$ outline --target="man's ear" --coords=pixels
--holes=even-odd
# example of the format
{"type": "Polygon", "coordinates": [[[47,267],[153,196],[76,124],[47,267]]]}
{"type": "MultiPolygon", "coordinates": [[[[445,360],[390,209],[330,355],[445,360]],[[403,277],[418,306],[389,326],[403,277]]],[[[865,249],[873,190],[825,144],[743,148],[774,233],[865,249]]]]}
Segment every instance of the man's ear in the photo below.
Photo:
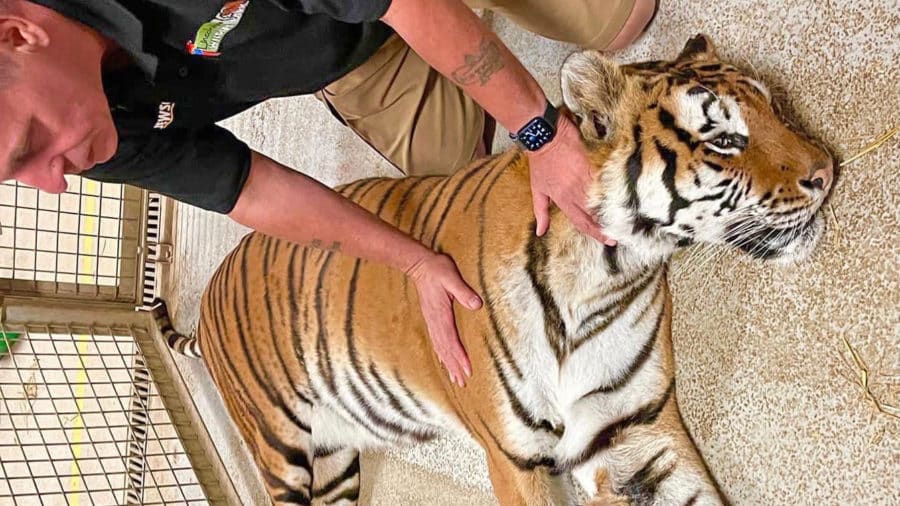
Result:
{"type": "Polygon", "coordinates": [[[47,32],[38,24],[20,16],[11,15],[4,13],[0,13],[0,51],[27,53],[35,52],[44,47],[48,46],[50,42],[50,38],[47,32]]]}
{"type": "Polygon", "coordinates": [[[628,80],[619,65],[605,57],[597,51],[585,51],[570,55],[564,63],[561,73],[561,86],[565,104],[570,111],[575,114],[583,136],[587,142],[599,142],[609,137],[615,128],[613,122],[617,108],[625,93],[628,80]]]}

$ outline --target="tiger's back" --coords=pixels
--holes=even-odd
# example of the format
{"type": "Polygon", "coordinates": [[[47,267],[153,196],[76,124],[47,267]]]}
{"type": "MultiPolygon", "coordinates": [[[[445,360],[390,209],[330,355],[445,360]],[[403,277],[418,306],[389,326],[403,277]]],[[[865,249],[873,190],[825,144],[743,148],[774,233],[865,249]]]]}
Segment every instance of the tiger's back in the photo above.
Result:
{"type": "MultiPolygon", "coordinates": [[[[461,403],[431,348],[414,285],[399,271],[336,253],[332,249],[304,247],[252,232],[228,255],[210,281],[202,302],[199,342],[205,360],[233,419],[251,443],[262,469],[275,469],[303,475],[304,461],[292,463],[282,457],[284,441],[304,440],[319,453],[338,448],[421,442],[448,430],[465,430],[459,413],[461,403]]],[[[496,229],[500,224],[512,230],[528,230],[528,214],[502,213],[503,208],[520,209],[529,204],[527,172],[522,154],[509,153],[480,162],[451,176],[396,179],[378,178],[358,181],[337,189],[345,196],[414,237],[453,258],[464,276],[477,290],[499,267],[482,256],[485,249],[500,257],[515,253],[516,240],[496,229]],[[522,227],[509,223],[518,218],[522,227]]],[[[485,314],[456,310],[462,338],[475,364],[481,331],[466,332],[484,325],[485,314]]]]}

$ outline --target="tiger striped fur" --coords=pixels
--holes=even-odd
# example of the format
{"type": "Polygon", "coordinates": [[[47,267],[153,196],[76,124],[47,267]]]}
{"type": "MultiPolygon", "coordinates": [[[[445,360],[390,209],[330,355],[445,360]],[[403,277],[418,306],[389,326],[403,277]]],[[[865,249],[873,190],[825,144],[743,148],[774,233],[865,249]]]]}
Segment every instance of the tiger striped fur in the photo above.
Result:
{"type": "Polygon", "coordinates": [[[129,436],[127,448],[127,471],[128,485],[125,491],[124,504],[127,506],[144,504],[144,481],[146,470],[148,428],[150,421],[150,410],[152,379],[144,358],[140,353],[135,353],[133,367],[133,381],[129,414],[129,436]]]}
{"type": "Polygon", "coordinates": [[[583,236],[557,211],[545,237],[535,237],[527,158],[517,150],[477,162],[449,177],[361,180],[338,189],[345,196],[453,259],[486,302],[483,311],[457,311],[455,319],[475,370],[465,389],[454,387],[431,350],[414,287],[398,271],[324,250],[307,248],[254,233],[245,237],[212,277],[202,302],[198,345],[229,411],[251,450],[275,504],[357,504],[359,493],[359,450],[372,447],[423,442],[452,430],[471,435],[485,450],[495,495],[502,505],[569,505],[575,501],[564,474],[571,472],[596,504],[707,505],[725,501],[684,427],[677,408],[671,333],[672,306],[666,278],[666,264],[673,252],[694,242],[732,245],[762,259],[800,259],[809,254],[824,229],[818,212],[831,184],[832,161],[828,153],[780,121],[762,84],[719,60],[707,38],[698,35],[674,61],[619,66],[590,51],[571,56],[562,69],[565,105],[575,114],[598,171],[589,203],[617,247],[607,247],[583,236]]]}
{"type": "Polygon", "coordinates": [[[166,341],[169,348],[182,355],[194,358],[200,358],[201,354],[198,341],[195,338],[186,336],[176,331],[171,322],[167,306],[164,300],[157,298],[151,304],[151,313],[161,334],[166,341]]]}

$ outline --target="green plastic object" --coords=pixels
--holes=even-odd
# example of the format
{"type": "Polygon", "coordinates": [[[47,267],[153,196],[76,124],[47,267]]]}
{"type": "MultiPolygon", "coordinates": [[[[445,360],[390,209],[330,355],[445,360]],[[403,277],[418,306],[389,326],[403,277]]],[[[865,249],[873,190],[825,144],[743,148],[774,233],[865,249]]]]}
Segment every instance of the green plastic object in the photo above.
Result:
{"type": "Polygon", "coordinates": [[[0,332],[0,356],[6,355],[9,351],[10,347],[12,347],[19,338],[21,334],[10,332],[0,332]]]}

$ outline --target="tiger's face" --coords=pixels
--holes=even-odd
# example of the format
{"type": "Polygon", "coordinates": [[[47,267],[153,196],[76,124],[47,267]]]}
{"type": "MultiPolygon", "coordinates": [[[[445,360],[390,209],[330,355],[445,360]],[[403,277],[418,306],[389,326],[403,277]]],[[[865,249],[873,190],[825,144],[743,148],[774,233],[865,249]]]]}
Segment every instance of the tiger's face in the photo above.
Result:
{"type": "Polygon", "coordinates": [[[811,252],[825,228],[819,211],[833,180],[833,160],[829,154],[803,134],[786,125],[773,106],[766,86],[734,67],[720,61],[706,36],[692,38],[675,61],[618,66],[595,52],[576,53],[567,60],[562,70],[563,90],[567,107],[575,114],[587,144],[608,157],[600,175],[600,202],[596,209],[611,236],[621,241],[633,237],[644,237],[683,247],[696,242],[733,245],[760,259],[800,260],[811,252]],[[612,165],[625,170],[608,170],[612,165]]]}

